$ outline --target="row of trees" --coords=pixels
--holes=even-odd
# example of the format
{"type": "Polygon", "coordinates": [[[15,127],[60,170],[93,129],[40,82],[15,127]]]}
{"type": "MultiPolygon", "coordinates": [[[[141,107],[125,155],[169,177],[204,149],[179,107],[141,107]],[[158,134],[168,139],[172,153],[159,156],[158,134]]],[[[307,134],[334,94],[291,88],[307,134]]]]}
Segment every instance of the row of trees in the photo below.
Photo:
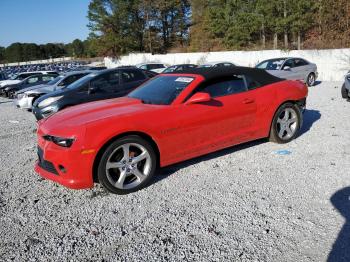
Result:
{"type": "Polygon", "coordinates": [[[163,53],[175,50],[192,51],[205,51],[216,50],[282,48],[288,49],[315,48],[337,48],[350,46],[350,0],[316,0],[312,1],[306,0],[165,0],[91,0],[89,7],[88,17],[90,21],[91,38],[98,46],[97,52],[103,55],[109,55],[116,56],[133,51],[143,51],[163,53]]]}
{"type": "Polygon", "coordinates": [[[0,61],[13,62],[64,56],[86,57],[101,56],[117,56],[131,52],[141,52],[162,53],[178,51],[202,51],[274,49],[280,48],[289,49],[314,48],[337,48],[350,47],[350,0],[344,0],[229,0],[91,0],[89,6],[88,13],[90,36],[86,41],[75,40],[69,44],[49,44],[43,45],[15,43],[6,48],[0,48],[0,61]]]}
{"type": "Polygon", "coordinates": [[[76,39],[71,43],[67,44],[57,43],[50,43],[43,45],[39,45],[32,43],[14,43],[7,47],[0,47],[0,63],[6,62],[7,63],[23,61],[40,60],[45,59],[56,58],[65,56],[84,57],[92,57],[96,55],[94,49],[90,40],[83,41],[76,39]]]}

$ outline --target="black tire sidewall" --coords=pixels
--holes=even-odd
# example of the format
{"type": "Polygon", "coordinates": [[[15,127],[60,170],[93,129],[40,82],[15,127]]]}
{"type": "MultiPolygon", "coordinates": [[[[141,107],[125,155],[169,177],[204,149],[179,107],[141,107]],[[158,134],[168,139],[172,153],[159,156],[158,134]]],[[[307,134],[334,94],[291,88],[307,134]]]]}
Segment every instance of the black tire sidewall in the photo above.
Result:
{"type": "Polygon", "coordinates": [[[157,167],[157,158],[153,148],[150,143],[138,136],[131,135],[124,137],[118,139],[109,145],[104,152],[101,157],[98,165],[98,179],[105,189],[110,192],[116,194],[122,195],[131,193],[139,190],[143,188],[148,185],[148,184],[152,179],[156,171],[157,167]],[[150,155],[152,163],[151,171],[147,178],[139,185],[132,189],[119,189],[113,186],[109,181],[106,175],[105,170],[106,165],[108,158],[113,151],[118,147],[127,143],[136,143],[141,145],[146,148],[150,155]]]}
{"type": "Polygon", "coordinates": [[[290,142],[295,139],[298,135],[298,131],[300,130],[302,121],[302,114],[298,106],[294,104],[290,103],[286,103],[279,107],[279,108],[276,112],[271,127],[271,131],[270,136],[272,136],[273,140],[278,143],[281,144],[289,143],[290,142]],[[294,135],[290,138],[286,140],[281,139],[278,135],[277,128],[277,121],[279,116],[285,108],[291,108],[297,113],[298,123],[297,130],[294,135]]]}
{"type": "Polygon", "coordinates": [[[342,98],[346,99],[349,98],[347,88],[346,90],[345,84],[343,84],[341,90],[341,92],[342,98]]]}
{"type": "Polygon", "coordinates": [[[314,85],[316,80],[315,77],[315,74],[314,73],[310,73],[307,78],[307,86],[310,87],[314,85]],[[311,85],[309,82],[311,82],[309,80],[311,75],[313,75],[314,77],[314,81],[311,85]]]}

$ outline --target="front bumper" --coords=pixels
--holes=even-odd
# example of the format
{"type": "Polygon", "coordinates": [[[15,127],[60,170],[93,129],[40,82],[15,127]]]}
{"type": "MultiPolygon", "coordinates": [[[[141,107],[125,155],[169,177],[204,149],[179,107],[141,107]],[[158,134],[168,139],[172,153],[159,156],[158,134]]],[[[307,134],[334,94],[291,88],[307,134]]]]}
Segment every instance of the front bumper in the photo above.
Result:
{"type": "Polygon", "coordinates": [[[93,165],[95,154],[86,154],[84,155],[80,149],[73,149],[74,145],[70,148],[66,148],[58,146],[51,142],[44,140],[41,134],[38,134],[38,160],[35,166],[35,171],[44,178],[58,183],[68,188],[75,189],[83,189],[92,188],[94,184],[93,179],[93,165]]]}
{"type": "Polygon", "coordinates": [[[22,109],[31,109],[32,107],[32,105],[33,97],[23,97],[21,98],[16,98],[14,101],[15,106],[22,109]]]}

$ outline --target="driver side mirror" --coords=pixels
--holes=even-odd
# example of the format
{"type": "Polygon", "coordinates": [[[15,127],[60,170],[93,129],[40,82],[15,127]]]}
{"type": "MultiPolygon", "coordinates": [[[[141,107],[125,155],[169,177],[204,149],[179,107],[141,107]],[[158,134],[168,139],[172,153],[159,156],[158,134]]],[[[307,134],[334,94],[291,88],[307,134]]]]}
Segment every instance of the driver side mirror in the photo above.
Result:
{"type": "Polygon", "coordinates": [[[203,92],[199,92],[197,93],[196,93],[185,102],[185,105],[187,105],[203,103],[211,101],[212,99],[210,95],[210,94],[203,92]]]}
{"type": "Polygon", "coordinates": [[[287,66],[286,66],[282,69],[285,71],[290,71],[291,69],[291,67],[287,66]]]}
{"type": "Polygon", "coordinates": [[[89,94],[94,94],[96,92],[97,88],[92,85],[90,84],[92,83],[89,83],[88,88],[88,94],[91,95],[89,94]]]}

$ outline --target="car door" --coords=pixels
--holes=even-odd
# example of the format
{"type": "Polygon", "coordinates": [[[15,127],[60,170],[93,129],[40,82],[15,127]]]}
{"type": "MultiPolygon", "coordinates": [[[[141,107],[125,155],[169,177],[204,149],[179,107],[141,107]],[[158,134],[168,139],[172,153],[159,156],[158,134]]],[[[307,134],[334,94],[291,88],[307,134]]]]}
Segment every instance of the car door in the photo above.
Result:
{"type": "Polygon", "coordinates": [[[206,92],[210,94],[212,98],[210,102],[189,105],[183,104],[178,106],[172,114],[177,116],[174,126],[169,126],[170,131],[167,138],[167,143],[173,143],[170,147],[172,152],[168,152],[169,156],[174,159],[183,155],[192,157],[213,151],[250,140],[254,137],[254,127],[257,109],[254,94],[248,91],[243,76],[232,76],[232,77],[214,81],[201,86],[194,92],[206,92]]]}
{"type": "Polygon", "coordinates": [[[119,87],[117,89],[116,95],[120,96],[124,96],[139,86],[143,83],[148,79],[146,75],[140,70],[134,69],[122,69],[121,72],[121,83],[119,87]]]}
{"type": "Polygon", "coordinates": [[[298,76],[297,80],[306,80],[307,77],[310,72],[308,67],[308,63],[304,60],[299,58],[295,58],[297,59],[294,59],[295,69],[294,67],[295,72],[298,76]]]}
{"type": "Polygon", "coordinates": [[[291,80],[298,80],[299,78],[299,74],[298,70],[295,66],[295,62],[294,59],[287,59],[284,64],[283,64],[281,69],[285,72],[284,77],[285,78],[291,80]]]}

